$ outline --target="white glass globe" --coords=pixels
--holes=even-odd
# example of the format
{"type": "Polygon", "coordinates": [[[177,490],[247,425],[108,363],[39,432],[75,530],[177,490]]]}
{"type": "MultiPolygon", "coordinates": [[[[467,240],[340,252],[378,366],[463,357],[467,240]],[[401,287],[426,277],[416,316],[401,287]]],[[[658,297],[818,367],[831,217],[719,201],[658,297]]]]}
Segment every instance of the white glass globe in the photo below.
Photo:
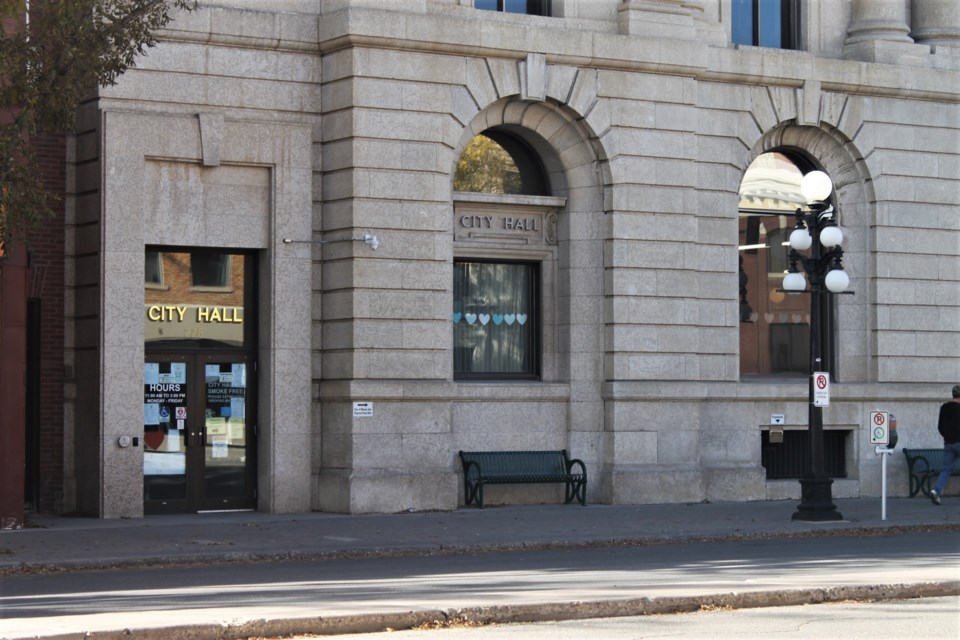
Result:
{"type": "Polygon", "coordinates": [[[798,251],[804,251],[810,248],[812,244],[812,238],[809,232],[806,228],[797,228],[792,231],[789,237],[789,243],[792,248],[798,251]]]}
{"type": "Polygon", "coordinates": [[[840,245],[843,239],[843,234],[841,229],[836,226],[827,226],[821,230],[820,237],[821,245],[825,247],[830,248],[840,245]]]}
{"type": "Polygon", "coordinates": [[[825,278],[825,284],[828,290],[834,293],[841,293],[846,290],[849,284],[849,277],[843,269],[836,269],[829,271],[825,278]]]}
{"type": "Polygon", "coordinates": [[[806,287],[806,281],[803,275],[798,272],[790,272],[785,275],[783,282],[783,289],[790,292],[798,292],[803,291],[806,287]]]}
{"type": "Polygon", "coordinates": [[[826,201],[833,189],[833,185],[829,176],[825,173],[821,171],[813,171],[804,175],[801,181],[801,192],[808,203],[811,202],[821,202],[826,201]]]}

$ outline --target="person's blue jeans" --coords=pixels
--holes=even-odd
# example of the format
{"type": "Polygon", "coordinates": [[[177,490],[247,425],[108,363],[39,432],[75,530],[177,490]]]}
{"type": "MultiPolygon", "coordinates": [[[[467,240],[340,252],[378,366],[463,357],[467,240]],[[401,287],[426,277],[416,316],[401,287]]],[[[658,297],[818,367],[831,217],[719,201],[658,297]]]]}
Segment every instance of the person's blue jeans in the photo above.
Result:
{"type": "Polygon", "coordinates": [[[941,495],[947,484],[955,461],[960,455],[960,443],[944,444],[944,464],[934,487],[933,491],[941,495]]]}

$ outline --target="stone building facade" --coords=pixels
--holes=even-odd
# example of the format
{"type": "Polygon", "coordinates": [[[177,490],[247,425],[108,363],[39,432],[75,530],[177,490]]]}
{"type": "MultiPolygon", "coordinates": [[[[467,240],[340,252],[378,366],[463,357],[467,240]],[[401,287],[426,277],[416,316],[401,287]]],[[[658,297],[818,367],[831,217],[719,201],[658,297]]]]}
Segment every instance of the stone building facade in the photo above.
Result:
{"type": "MultiPolygon", "coordinates": [[[[868,416],[873,409],[895,412],[901,446],[938,446],[934,423],[938,404],[960,378],[960,6],[947,0],[840,0],[786,5],[779,47],[742,39],[746,6],[729,0],[553,0],[526,4],[517,12],[476,8],[471,0],[205,0],[197,11],[180,16],[118,85],[101,90],[81,111],[81,128],[68,152],[64,509],[103,517],[136,517],[154,511],[253,508],[273,512],[365,513],[456,508],[463,504],[458,449],[568,449],[589,471],[588,501],[614,504],[798,498],[798,480],[770,471],[781,429],[794,450],[807,425],[808,375],[772,369],[744,372],[746,323],[780,323],[756,296],[781,303],[775,283],[761,290],[739,265],[750,245],[742,192],[750,164],[770,153],[831,176],[853,294],[830,299],[831,405],[823,410],[838,461],[833,496],[880,494],[880,458],[869,443],[868,416]],[[172,299],[169,314],[150,296],[167,285],[149,256],[191,255],[198,290],[243,286],[242,338],[223,338],[213,329],[234,311],[208,312],[188,328],[172,299]],[[539,186],[527,193],[455,190],[455,171],[470,143],[490,133],[540,176],[539,186]],[[534,284],[486,312],[456,287],[456,276],[505,264],[534,284]],[[492,324],[529,317],[519,375],[476,355],[492,324]],[[216,280],[240,259],[248,266],[242,286],[216,280]],[[158,494],[144,498],[144,478],[154,478],[158,494]]],[[[506,487],[487,491],[488,503],[555,501],[557,487],[506,487]]],[[[793,328],[764,333],[796,358],[809,312],[785,311],[793,328]]],[[[890,462],[890,492],[905,496],[908,486],[902,455],[890,462]]]]}

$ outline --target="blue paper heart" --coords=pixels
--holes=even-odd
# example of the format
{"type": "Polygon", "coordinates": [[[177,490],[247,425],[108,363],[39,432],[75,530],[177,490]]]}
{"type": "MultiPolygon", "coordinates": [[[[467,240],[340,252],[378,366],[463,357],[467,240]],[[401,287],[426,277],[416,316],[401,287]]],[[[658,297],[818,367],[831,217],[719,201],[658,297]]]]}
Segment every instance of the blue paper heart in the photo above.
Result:
{"type": "Polygon", "coordinates": [[[493,314],[492,318],[495,325],[499,326],[499,325],[503,322],[504,318],[503,314],[493,314]]]}
{"type": "Polygon", "coordinates": [[[462,313],[461,312],[457,312],[453,314],[453,323],[459,323],[461,319],[462,315],[462,313]]]}

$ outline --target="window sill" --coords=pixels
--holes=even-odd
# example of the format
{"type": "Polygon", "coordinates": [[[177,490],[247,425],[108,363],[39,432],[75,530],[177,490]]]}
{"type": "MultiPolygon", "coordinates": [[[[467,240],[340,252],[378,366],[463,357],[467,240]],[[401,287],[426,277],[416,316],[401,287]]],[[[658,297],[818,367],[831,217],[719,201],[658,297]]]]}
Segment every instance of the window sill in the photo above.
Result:
{"type": "Polygon", "coordinates": [[[543,401],[568,401],[570,394],[570,387],[568,383],[564,383],[536,381],[465,381],[455,380],[458,399],[473,399],[543,401]]]}

